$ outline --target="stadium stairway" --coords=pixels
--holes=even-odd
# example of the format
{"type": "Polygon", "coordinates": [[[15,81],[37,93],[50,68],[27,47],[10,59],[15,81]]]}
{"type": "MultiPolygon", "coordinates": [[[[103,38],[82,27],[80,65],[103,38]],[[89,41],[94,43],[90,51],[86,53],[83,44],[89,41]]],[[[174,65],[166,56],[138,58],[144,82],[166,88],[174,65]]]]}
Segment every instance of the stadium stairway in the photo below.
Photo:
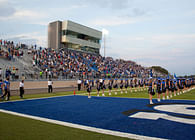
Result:
{"type": "MultiPolygon", "coordinates": [[[[27,50],[22,50],[25,51],[23,57],[17,58],[19,57],[16,57],[12,60],[11,61],[4,58],[0,58],[0,69],[1,67],[3,72],[2,73],[4,79],[5,77],[5,75],[6,69],[13,68],[13,67],[18,68],[18,72],[17,75],[19,76],[19,80],[22,76],[24,76],[28,79],[29,79],[33,78],[30,76],[36,73],[39,73],[40,71],[40,69],[36,66],[31,65],[33,64],[32,56],[30,56],[27,52],[27,50]]],[[[5,49],[4,47],[4,51],[8,51],[5,49]]]]}

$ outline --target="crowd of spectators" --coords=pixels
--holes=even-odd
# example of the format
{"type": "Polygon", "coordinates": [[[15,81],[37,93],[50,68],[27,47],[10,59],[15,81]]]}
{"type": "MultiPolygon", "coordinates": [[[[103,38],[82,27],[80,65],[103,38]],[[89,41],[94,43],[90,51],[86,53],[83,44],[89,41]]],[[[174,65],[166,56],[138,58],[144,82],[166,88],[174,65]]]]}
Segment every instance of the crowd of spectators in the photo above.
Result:
{"type": "Polygon", "coordinates": [[[46,78],[50,77],[55,78],[59,78],[57,77],[61,76],[66,79],[69,78],[73,78],[77,77],[82,78],[98,78],[102,77],[107,78],[124,78],[137,77],[144,78],[148,77],[148,69],[141,66],[132,61],[127,61],[120,59],[113,60],[115,59],[108,57],[105,58],[100,55],[85,53],[72,50],[61,50],[57,51],[52,49],[46,49],[48,48],[42,49],[42,48],[37,50],[32,47],[31,52],[32,50],[33,64],[34,66],[38,66],[42,70],[40,73],[40,77],[43,77],[44,74],[46,78]]]}
{"type": "Polygon", "coordinates": [[[23,52],[24,53],[22,49],[19,48],[21,48],[21,44],[14,44],[14,42],[12,41],[0,40],[0,57],[5,58],[9,60],[14,60],[17,56],[18,58],[23,56],[23,52]]]}
{"type": "MultiPolygon", "coordinates": [[[[41,71],[39,73],[39,77],[48,79],[49,78],[54,78],[59,79],[60,76],[62,79],[83,78],[133,78],[131,77],[147,78],[149,74],[148,69],[139,65],[132,61],[128,61],[120,59],[115,60],[111,57],[102,57],[101,55],[75,51],[73,50],[55,50],[48,48],[39,48],[35,45],[28,50],[28,54],[32,57],[33,61],[33,67],[39,67],[41,71]]],[[[15,57],[22,57],[24,52],[20,44],[16,44],[12,41],[0,40],[0,56],[3,56],[9,60],[14,60],[15,57]],[[6,49],[1,49],[4,47],[6,49]]]]}

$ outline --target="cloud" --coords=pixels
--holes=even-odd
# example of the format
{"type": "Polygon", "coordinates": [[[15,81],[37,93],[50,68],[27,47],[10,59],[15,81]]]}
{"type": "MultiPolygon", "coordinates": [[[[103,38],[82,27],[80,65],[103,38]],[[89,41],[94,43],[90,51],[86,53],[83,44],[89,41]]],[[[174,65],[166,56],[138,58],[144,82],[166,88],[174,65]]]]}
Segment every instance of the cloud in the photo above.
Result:
{"type": "Polygon", "coordinates": [[[21,42],[22,43],[29,45],[35,45],[35,44],[39,46],[46,47],[47,47],[47,37],[44,35],[40,35],[40,33],[38,32],[31,32],[33,33],[28,33],[13,35],[6,38],[7,40],[11,40],[17,43],[21,42]]]}
{"type": "Polygon", "coordinates": [[[87,0],[81,0],[85,3],[88,3],[94,5],[96,5],[102,8],[109,8],[115,10],[121,10],[126,8],[130,6],[128,5],[133,1],[131,0],[99,0],[95,1],[87,0]]]}
{"type": "Polygon", "coordinates": [[[16,9],[9,3],[8,2],[8,1],[1,0],[0,3],[0,19],[2,17],[6,17],[11,16],[15,13],[16,9]]]}
{"type": "Polygon", "coordinates": [[[91,21],[89,21],[89,24],[99,26],[115,26],[129,24],[133,24],[141,21],[142,19],[137,18],[125,17],[117,16],[113,16],[111,17],[107,17],[94,19],[91,21]]]}
{"type": "MultiPolygon", "coordinates": [[[[194,62],[195,58],[194,51],[195,53],[195,48],[194,46],[195,42],[194,37],[195,39],[195,34],[189,34],[191,33],[187,34],[158,34],[139,36],[138,35],[132,36],[120,36],[122,35],[113,36],[111,41],[106,43],[113,47],[110,48],[108,46],[106,50],[107,56],[111,56],[115,53],[117,52],[118,56],[114,55],[113,57],[121,58],[123,59],[136,61],[136,62],[145,66],[159,65],[168,69],[170,72],[184,75],[185,74],[194,74],[194,69],[193,71],[192,67],[195,67],[195,63],[194,62]]],[[[103,47],[102,50],[104,49],[103,47]]]]}

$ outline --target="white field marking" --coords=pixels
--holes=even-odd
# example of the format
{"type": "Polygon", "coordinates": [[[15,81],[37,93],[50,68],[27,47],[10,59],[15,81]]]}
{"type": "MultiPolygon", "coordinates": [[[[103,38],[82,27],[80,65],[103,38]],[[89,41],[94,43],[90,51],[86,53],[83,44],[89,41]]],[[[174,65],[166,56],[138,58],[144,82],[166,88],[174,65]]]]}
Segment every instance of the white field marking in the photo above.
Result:
{"type": "Polygon", "coordinates": [[[62,97],[69,96],[75,96],[73,95],[55,95],[57,96],[47,97],[34,98],[28,99],[22,99],[10,101],[6,101],[0,102],[0,104],[3,103],[16,102],[24,101],[33,100],[45,99],[54,98],[62,97]]]}
{"type": "Polygon", "coordinates": [[[195,120],[194,119],[190,119],[182,118],[171,116],[167,114],[163,113],[159,113],[147,112],[139,112],[137,113],[128,117],[132,118],[147,119],[153,120],[157,120],[161,118],[163,119],[172,121],[182,123],[189,124],[193,124],[193,125],[195,124],[195,120]]]}
{"type": "Polygon", "coordinates": [[[154,107],[154,109],[162,111],[170,112],[175,113],[177,113],[189,115],[194,115],[195,117],[195,110],[188,109],[186,108],[191,108],[191,107],[195,108],[195,105],[190,105],[182,104],[184,105],[178,104],[174,104],[170,105],[159,105],[154,107]]]}
{"type": "Polygon", "coordinates": [[[128,133],[123,132],[115,131],[104,129],[92,127],[76,124],[71,123],[67,122],[60,121],[56,120],[49,119],[40,117],[29,115],[19,113],[10,111],[0,109],[0,113],[1,112],[9,114],[18,116],[32,119],[46,122],[55,124],[69,127],[85,130],[99,133],[110,135],[116,136],[129,138],[133,139],[152,140],[165,140],[165,139],[154,137],[145,136],[139,135],[128,133]]]}

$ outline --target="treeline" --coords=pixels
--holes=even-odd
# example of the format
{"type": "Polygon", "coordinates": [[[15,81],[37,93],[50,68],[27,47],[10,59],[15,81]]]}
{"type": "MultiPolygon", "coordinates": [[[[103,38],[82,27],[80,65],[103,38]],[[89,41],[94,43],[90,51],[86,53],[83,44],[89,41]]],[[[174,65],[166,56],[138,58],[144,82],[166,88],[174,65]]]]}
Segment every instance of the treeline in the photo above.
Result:
{"type": "Polygon", "coordinates": [[[157,72],[161,72],[160,73],[168,75],[168,70],[166,70],[166,69],[159,66],[153,66],[150,68],[157,72]]]}
{"type": "Polygon", "coordinates": [[[195,79],[195,75],[188,75],[190,76],[184,75],[186,76],[179,76],[179,78],[183,77],[187,79],[190,78],[191,78],[195,79]]]}

